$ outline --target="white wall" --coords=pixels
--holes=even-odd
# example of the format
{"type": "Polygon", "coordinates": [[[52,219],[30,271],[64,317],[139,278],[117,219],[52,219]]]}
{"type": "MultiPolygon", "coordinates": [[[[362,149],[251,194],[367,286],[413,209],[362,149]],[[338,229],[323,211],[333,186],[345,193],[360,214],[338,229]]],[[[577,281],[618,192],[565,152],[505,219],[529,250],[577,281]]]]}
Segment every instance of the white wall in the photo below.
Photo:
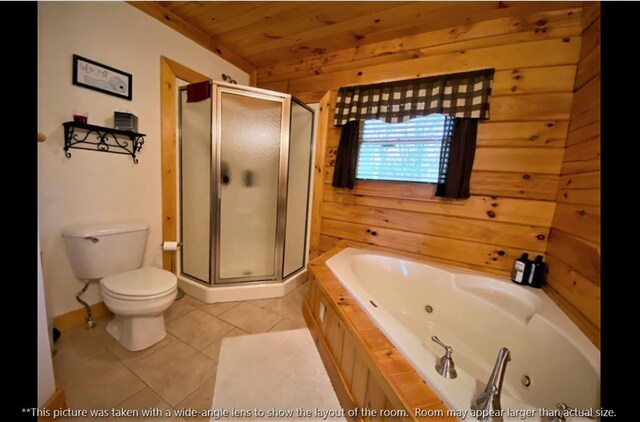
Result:
{"type": "Polygon", "coordinates": [[[37,398],[39,407],[43,406],[51,397],[55,391],[55,387],[52,363],[50,342],[49,338],[47,320],[47,313],[45,304],[43,280],[40,256],[40,242],[38,239],[37,270],[37,297],[38,319],[37,336],[38,352],[37,356],[38,362],[37,366],[38,370],[38,393],[37,398]]]}
{"type": "MultiPolygon", "coordinates": [[[[102,222],[142,218],[151,225],[145,257],[145,265],[161,266],[161,167],[160,144],[160,56],[164,55],[217,80],[226,72],[241,84],[248,84],[248,75],[159,22],[125,3],[105,2],[39,2],[38,7],[38,130],[47,136],[46,142],[39,145],[39,213],[45,290],[49,315],[55,316],[81,307],[73,297],[83,285],[73,276],[61,235],[62,228],[68,224],[102,222]],[[89,123],[112,126],[113,111],[130,111],[139,117],[139,131],[148,134],[136,166],[128,156],[86,151],[71,150],[72,158],[64,157],[62,123],[71,120],[74,111],[89,112],[89,123]],[[71,81],[72,57],[74,53],[133,74],[133,102],[73,85],[71,81]]],[[[91,304],[101,301],[98,286],[92,286],[84,297],[91,304]]]]}

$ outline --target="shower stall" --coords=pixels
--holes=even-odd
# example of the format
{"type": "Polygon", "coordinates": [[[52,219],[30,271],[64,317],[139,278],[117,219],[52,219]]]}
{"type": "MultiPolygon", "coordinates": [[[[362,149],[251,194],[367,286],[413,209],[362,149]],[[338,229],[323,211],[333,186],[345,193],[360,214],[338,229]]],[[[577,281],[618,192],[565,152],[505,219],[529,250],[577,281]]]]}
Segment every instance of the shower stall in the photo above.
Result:
{"type": "Polygon", "coordinates": [[[209,98],[189,102],[186,86],[179,89],[179,179],[179,234],[182,245],[179,255],[178,275],[180,287],[190,294],[208,303],[282,296],[306,279],[307,240],[314,111],[288,94],[231,84],[211,82],[209,98]]]}

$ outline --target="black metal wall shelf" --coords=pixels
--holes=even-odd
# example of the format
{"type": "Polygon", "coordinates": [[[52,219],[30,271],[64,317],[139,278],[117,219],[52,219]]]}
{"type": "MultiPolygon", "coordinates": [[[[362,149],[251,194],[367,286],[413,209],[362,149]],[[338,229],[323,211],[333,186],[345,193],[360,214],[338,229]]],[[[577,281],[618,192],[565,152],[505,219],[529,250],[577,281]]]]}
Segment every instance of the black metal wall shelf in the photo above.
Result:
{"type": "Polygon", "coordinates": [[[65,143],[64,150],[67,158],[71,157],[70,149],[79,149],[93,151],[99,151],[117,154],[131,155],[135,164],[139,163],[136,154],[139,153],[144,143],[144,138],[145,134],[129,131],[89,124],[70,121],[63,123],[65,135],[65,143]],[[96,136],[97,142],[87,140],[93,134],[96,136]],[[118,136],[126,139],[118,139],[118,136]],[[82,132],[86,132],[83,136],[82,132]]]}

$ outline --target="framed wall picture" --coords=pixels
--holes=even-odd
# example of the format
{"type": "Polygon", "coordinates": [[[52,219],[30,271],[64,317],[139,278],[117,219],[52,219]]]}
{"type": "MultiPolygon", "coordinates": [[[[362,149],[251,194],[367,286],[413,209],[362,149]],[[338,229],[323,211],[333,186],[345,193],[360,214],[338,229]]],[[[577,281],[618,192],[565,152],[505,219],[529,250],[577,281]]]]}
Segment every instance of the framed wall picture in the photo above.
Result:
{"type": "Polygon", "coordinates": [[[132,100],[132,75],[128,73],[83,57],[73,54],[73,84],[129,100],[132,100]]]}

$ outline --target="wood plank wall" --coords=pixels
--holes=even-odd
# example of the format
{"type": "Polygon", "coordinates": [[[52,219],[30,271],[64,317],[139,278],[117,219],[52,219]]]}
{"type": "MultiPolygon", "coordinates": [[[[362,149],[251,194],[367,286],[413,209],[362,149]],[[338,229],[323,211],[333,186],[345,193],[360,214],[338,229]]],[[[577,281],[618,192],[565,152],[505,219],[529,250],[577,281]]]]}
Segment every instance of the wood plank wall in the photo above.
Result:
{"type": "Polygon", "coordinates": [[[515,258],[524,250],[534,255],[548,253],[550,294],[595,344],[599,345],[599,186],[599,79],[599,3],[587,3],[584,8],[558,3],[525,3],[528,12],[364,45],[357,48],[322,54],[310,59],[257,69],[258,86],[289,92],[305,101],[321,103],[316,161],[311,242],[311,256],[331,249],[339,238],[420,254],[435,260],[482,271],[507,275],[515,258]],[[338,87],[478,69],[495,66],[496,72],[490,120],[480,125],[477,153],[471,180],[471,199],[460,201],[435,199],[432,186],[418,184],[383,182],[358,182],[353,191],[330,187],[339,132],[332,124],[335,95],[338,87]]]}
{"type": "Polygon", "coordinates": [[[561,169],[560,181],[556,199],[557,203],[547,249],[547,260],[549,267],[549,283],[577,312],[576,318],[585,317],[591,325],[588,335],[594,343],[599,344],[600,324],[600,17],[599,3],[588,3],[583,10],[583,22],[584,28],[581,52],[575,81],[574,96],[565,151],[561,169]]]}
{"type": "MultiPolygon", "coordinates": [[[[571,91],[579,50],[575,37],[579,38],[581,33],[581,2],[521,2],[502,6],[496,2],[497,9],[491,12],[492,19],[479,21],[469,2],[469,24],[442,28],[420,33],[421,28],[404,29],[398,38],[373,42],[366,36],[358,47],[324,53],[326,49],[316,48],[320,54],[304,59],[296,59],[257,69],[257,82],[260,87],[288,92],[306,102],[318,102],[329,89],[345,86],[403,79],[490,67],[495,67],[498,72],[494,89],[495,95],[560,93],[571,91]]],[[[462,21],[457,9],[455,19],[441,19],[462,21]]],[[[290,51],[291,56],[296,57],[296,51],[290,51]]]]}
{"type": "Polygon", "coordinates": [[[575,75],[581,47],[582,8],[539,11],[414,35],[330,54],[306,62],[258,70],[258,86],[287,91],[309,102],[315,102],[329,89],[329,94],[322,97],[316,161],[311,243],[311,256],[330,249],[339,238],[420,254],[447,263],[493,273],[508,274],[515,259],[524,251],[534,254],[544,254],[555,207],[556,194],[569,123],[575,75]],[[471,183],[472,196],[467,200],[444,200],[435,198],[432,185],[388,182],[358,182],[354,191],[330,187],[339,132],[332,124],[336,88],[340,86],[478,69],[484,67],[495,67],[497,71],[491,105],[491,119],[479,126],[478,146],[471,183]]]}

